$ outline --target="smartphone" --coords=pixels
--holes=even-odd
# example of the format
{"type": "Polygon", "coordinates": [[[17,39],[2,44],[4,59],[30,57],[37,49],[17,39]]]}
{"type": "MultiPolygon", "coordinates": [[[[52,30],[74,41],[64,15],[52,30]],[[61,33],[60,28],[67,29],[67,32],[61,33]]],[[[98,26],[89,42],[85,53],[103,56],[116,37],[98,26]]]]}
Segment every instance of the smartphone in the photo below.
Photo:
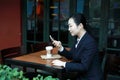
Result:
{"type": "Polygon", "coordinates": [[[50,34],[49,38],[50,36],[51,41],[54,41],[54,39],[50,34]]]}

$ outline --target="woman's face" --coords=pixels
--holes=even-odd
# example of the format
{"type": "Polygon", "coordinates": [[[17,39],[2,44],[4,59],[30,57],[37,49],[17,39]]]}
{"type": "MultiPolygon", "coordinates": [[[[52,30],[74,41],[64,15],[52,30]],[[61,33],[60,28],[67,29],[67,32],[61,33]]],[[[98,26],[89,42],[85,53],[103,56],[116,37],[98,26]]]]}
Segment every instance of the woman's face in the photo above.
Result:
{"type": "Polygon", "coordinates": [[[73,18],[70,18],[68,21],[68,26],[69,26],[68,30],[72,36],[74,36],[78,35],[78,34],[80,31],[80,26],[77,26],[76,23],[75,23],[73,18]]]}

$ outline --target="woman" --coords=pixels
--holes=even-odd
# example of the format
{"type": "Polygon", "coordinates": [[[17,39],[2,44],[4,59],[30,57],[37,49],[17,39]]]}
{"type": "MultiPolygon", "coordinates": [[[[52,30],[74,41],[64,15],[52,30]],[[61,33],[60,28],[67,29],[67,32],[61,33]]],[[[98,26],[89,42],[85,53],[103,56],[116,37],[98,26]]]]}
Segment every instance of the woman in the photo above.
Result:
{"type": "Polygon", "coordinates": [[[65,62],[58,60],[56,60],[52,61],[53,65],[58,66],[62,66],[64,67],[66,71],[71,72],[75,72],[79,73],[77,75],[77,79],[75,80],[103,80],[102,77],[101,65],[99,64],[98,55],[98,51],[97,46],[94,39],[91,36],[87,31],[86,29],[87,25],[86,27],[86,20],[82,13],[78,13],[69,18],[68,23],[69,28],[68,29],[71,35],[77,37],[77,43],[74,44],[70,51],[67,51],[62,45],[60,41],[53,40],[53,45],[57,47],[59,51],[59,54],[66,57],[67,59],[71,59],[71,62],[65,62]]]}

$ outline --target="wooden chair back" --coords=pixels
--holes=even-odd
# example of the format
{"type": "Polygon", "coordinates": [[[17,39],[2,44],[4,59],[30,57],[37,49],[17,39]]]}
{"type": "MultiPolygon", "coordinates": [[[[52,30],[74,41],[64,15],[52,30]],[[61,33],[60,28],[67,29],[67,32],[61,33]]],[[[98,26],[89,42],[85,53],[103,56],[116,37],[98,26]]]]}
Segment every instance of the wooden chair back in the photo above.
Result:
{"type": "Polygon", "coordinates": [[[5,62],[6,57],[7,58],[11,58],[17,56],[19,56],[21,51],[21,49],[18,45],[17,47],[12,47],[4,49],[1,50],[1,51],[2,64],[6,63],[5,62]]]}
{"type": "Polygon", "coordinates": [[[118,78],[118,76],[120,80],[120,56],[118,56],[114,54],[106,54],[106,57],[104,71],[104,80],[107,80],[108,76],[108,75],[112,75],[114,78],[118,78]]]}
{"type": "MultiPolygon", "coordinates": [[[[24,54],[21,53],[21,47],[19,46],[15,46],[17,47],[12,47],[4,49],[1,50],[1,51],[2,64],[5,64],[5,59],[7,58],[11,58],[16,57],[24,54]]],[[[26,72],[27,68],[25,67],[23,67],[23,71],[26,72]]],[[[11,66],[10,64],[9,66],[11,66]]]]}
{"type": "Polygon", "coordinates": [[[119,75],[120,77],[120,56],[112,55],[114,54],[109,54],[107,58],[107,64],[106,62],[107,66],[106,64],[107,73],[113,75],[119,75]]]}

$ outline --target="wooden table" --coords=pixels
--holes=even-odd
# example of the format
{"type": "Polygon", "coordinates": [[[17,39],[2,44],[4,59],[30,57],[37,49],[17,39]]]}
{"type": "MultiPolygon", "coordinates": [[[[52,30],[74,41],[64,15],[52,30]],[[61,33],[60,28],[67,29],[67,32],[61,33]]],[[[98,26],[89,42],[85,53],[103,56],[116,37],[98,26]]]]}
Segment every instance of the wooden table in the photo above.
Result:
{"type": "MultiPolygon", "coordinates": [[[[11,65],[12,64],[26,67],[30,67],[40,69],[46,71],[51,72],[58,75],[56,76],[61,79],[62,73],[62,71],[63,67],[58,67],[51,64],[53,63],[50,63],[54,60],[52,59],[43,59],[39,56],[41,55],[45,55],[46,54],[46,50],[42,50],[44,51],[41,51],[33,53],[28,54],[13,58],[6,59],[5,62],[6,64],[10,64],[11,65]]],[[[57,54],[58,52],[58,51],[55,47],[52,51],[52,54],[57,54]]],[[[69,61],[65,58],[64,57],[60,58],[60,60],[65,61],[69,61]]]]}

